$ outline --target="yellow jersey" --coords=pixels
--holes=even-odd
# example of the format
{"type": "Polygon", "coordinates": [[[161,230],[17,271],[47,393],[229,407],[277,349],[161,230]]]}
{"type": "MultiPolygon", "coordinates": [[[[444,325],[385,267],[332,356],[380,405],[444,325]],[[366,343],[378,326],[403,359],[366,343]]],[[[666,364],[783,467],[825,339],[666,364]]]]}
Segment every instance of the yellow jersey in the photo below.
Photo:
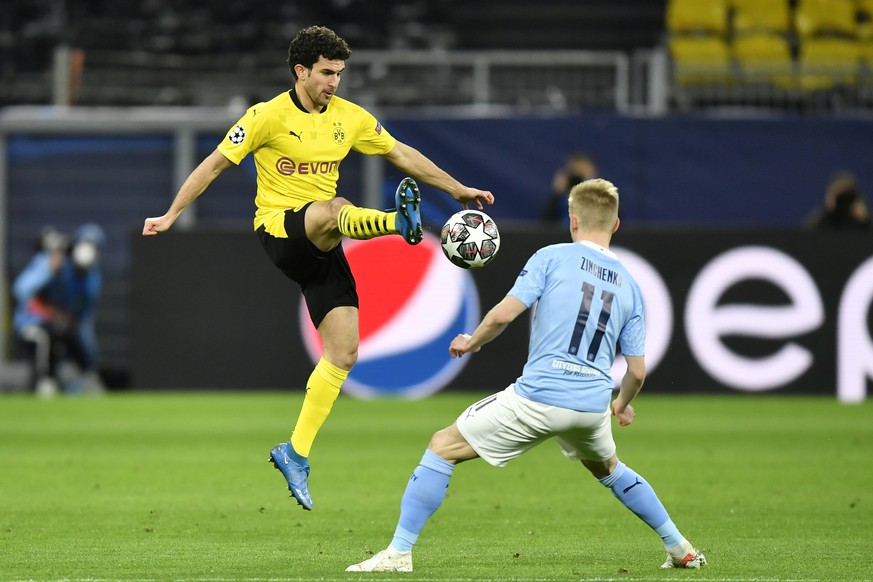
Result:
{"type": "Polygon", "coordinates": [[[308,202],[335,198],[340,164],[351,149],[367,155],[387,154],[397,142],[368,111],[357,105],[334,95],[327,106],[318,113],[304,111],[292,89],[270,100],[250,107],[245,114],[228,132],[217,148],[231,162],[238,165],[249,153],[253,153],[257,172],[256,212],[254,222],[255,230],[264,225],[268,233],[279,238],[287,237],[284,226],[284,212],[289,209],[298,210],[308,202]]]}

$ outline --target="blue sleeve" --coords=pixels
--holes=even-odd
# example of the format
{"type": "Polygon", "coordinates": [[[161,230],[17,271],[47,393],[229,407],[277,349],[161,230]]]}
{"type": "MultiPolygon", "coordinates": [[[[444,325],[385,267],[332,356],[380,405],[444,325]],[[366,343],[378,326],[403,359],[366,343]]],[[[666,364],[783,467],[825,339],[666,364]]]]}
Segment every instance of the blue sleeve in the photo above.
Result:
{"type": "Polygon", "coordinates": [[[19,303],[23,303],[27,301],[39,292],[46,284],[50,282],[54,274],[50,263],[49,254],[42,252],[34,256],[26,267],[16,278],[13,284],[13,294],[15,298],[19,303]]]}
{"type": "Polygon", "coordinates": [[[517,278],[513,286],[508,293],[516,298],[529,308],[541,297],[545,287],[546,276],[548,263],[542,251],[538,251],[529,259],[517,278]]]}
{"type": "Polygon", "coordinates": [[[632,311],[629,319],[621,330],[619,337],[619,344],[624,355],[633,356],[645,356],[645,350],[646,333],[645,318],[645,310],[641,292],[638,287],[634,283],[633,304],[632,311]]]}

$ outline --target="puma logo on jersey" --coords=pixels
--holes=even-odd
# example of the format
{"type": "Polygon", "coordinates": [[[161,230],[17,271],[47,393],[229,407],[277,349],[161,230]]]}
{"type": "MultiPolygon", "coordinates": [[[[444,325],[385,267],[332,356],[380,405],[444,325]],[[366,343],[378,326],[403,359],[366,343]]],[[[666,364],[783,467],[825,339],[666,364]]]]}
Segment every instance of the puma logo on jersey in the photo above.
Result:
{"type": "Polygon", "coordinates": [[[302,138],[301,135],[298,134],[293,131],[289,131],[289,134],[294,136],[295,137],[301,142],[302,142],[302,138]]]}

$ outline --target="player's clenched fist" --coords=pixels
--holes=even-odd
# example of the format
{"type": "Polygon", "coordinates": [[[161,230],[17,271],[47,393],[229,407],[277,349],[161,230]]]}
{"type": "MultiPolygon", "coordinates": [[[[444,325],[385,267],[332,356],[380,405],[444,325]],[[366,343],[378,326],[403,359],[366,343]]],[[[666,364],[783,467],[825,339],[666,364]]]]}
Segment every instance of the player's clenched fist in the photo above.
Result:
{"type": "Polygon", "coordinates": [[[611,403],[613,415],[618,419],[620,426],[628,426],[633,422],[635,415],[635,410],[629,403],[624,409],[619,411],[615,400],[611,403]]]}
{"type": "Polygon", "coordinates": [[[145,236],[154,236],[169,229],[171,223],[169,221],[166,217],[154,217],[145,219],[142,235],[145,236]]]}
{"type": "Polygon", "coordinates": [[[474,350],[469,350],[469,341],[471,337],[469,334],[458,334],[452,341],[449,348],[450,354],[452,358],[462,357],[466,353],[479,351],[478,348],[474,350]]]}

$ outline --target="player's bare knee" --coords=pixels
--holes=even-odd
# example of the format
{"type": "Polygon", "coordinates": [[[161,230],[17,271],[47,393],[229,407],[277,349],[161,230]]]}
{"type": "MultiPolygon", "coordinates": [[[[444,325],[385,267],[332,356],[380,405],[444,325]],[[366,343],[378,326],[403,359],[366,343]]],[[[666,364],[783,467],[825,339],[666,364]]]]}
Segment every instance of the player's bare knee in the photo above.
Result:
{"type": "Polygon", "coordinates": [[[617,458],[614,454],[611,458],[603,461],[598,461],[582,459],[581,462],[591,473],[596,479],[602,479],[610,475],[615,469],[617,465],[617,458]]]}
{"type": "Polygon", "coordinates": [[[347,205],[351,205],[352,202],[342,197],[336,197],[329,202],[332,215],[335,221],[342,207],[347,205]]]}
{"type": "Polygon", "coordinates": [[[447,461],[455,464],[476,458],[478,456],[460,432],[456,424],[453,424],[433,434],[428,446],[428,449],[447,461]]]}
{"type": "Polygon", "coordinates": [[[358,346],[357,342],[335,342],[325,340],[323,335],[323,343],[324,347],[323,356],[326,360],[335,366],[345,370],[351,370],[356,363],[358,358],[358,346]]]}
{"type": "Polygon", "coordinates": [[[447,451],[450,450],[456,439],[455,439],[451,433],[451,427],[446,427],[433,434],[428,445],[428,448],[442,457],[446,458],[447,451]]]}
{"type": "Polygon", "coordinates": [[[331,354],[329,361],[339,368],[346,370],[351,370],[356,363],[358,358],[358,354],[357,349],[350,351],[341,350],[337,352],[336,351],[331,354]]]}

